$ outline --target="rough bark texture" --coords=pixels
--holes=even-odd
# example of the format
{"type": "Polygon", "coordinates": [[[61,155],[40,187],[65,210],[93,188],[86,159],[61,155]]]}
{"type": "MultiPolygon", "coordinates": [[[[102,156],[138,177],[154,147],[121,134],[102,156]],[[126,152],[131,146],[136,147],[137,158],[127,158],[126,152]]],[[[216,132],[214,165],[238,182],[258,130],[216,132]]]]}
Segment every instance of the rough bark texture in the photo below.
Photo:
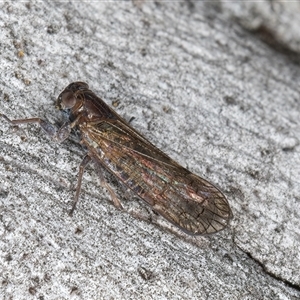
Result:
{"type": "Polygon", "coordinates": [[[58,124],[63,121],[53,105],[57,95],[69,83],[76,80],[86,81],[108,104],[118,103],[117,112],[126,118],[135,117],[132,125],[168,154],[195,173],[212,181],[226,193],[235,217],[226,231],[207,237],[190,237],[178,231],[115,183],[114,178],[108,178],[122,200],[124,211],[115,209],[106,190],[102,188],[92,166],[86,169],[81,200],[73,218],[68,215],[74,193],[72,189],[84,151],[77,143],[76,136],[62,144],[52,143],[36,125],[28,125],[15,128],[0,119],[0,278],[0,299],[163,299],[299,299],[300,295],[300,198],[299,175],[300,171],[299,36],[299,5],[275,1],[243,4],[228,2],[179,2],[171,3],[139,1],[133,2],[54,3],[40,2],[0,3],[0,43],[1,47],[0,112],[12,118],[42,117],[58,124]]]}

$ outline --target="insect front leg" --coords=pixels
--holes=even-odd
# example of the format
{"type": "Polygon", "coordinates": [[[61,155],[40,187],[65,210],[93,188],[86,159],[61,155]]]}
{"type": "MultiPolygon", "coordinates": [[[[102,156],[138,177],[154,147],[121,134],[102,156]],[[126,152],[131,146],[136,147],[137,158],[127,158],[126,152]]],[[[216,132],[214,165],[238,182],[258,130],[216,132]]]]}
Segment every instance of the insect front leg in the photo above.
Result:
{"type": "Polygon", "coordinates": [[[21,119],[11,120],[5,115],[0,113],[0,117],[1,116],[7,121],[12,124],[16,125],[20,124],[35,123],[39,125],[52,140],[59,143],[65,140],[70,134],[72,126],[73,127],[71,123],[69,122],[64,123],[60,128],[58,128],[53,124],[48,121],[44,120],[40,118],[35,118],[21,119]]]}

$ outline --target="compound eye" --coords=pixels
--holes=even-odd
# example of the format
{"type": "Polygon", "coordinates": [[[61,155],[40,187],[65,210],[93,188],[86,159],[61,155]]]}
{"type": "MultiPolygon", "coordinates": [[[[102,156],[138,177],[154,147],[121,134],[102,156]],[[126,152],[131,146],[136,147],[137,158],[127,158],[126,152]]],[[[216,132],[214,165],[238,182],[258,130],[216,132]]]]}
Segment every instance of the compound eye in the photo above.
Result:
{"type": "Polygon", "coordinates": [[[61,105],[62,109],[68,109],[74,107],[74,106],[76,103],[76,99],[73,92],[63,92],[61,96],[61,105]]]}

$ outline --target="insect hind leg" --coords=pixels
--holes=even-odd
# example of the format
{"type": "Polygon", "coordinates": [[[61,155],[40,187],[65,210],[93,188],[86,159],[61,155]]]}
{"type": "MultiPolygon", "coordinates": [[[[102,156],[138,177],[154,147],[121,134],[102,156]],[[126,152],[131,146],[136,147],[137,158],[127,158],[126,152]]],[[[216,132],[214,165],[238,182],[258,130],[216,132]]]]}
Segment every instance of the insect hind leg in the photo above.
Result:
{"type": "Polygon", "coordinates": [[[99,162],[95,161],[95,169],[100,179],[101,185],[109,191],[107,192],[109,192],[114,205],[117,209],[123,209],[123,207],[121,203],[116,194],[106,180],[105,180],[102,169],[103,168],[101,164],[99,162]]]}

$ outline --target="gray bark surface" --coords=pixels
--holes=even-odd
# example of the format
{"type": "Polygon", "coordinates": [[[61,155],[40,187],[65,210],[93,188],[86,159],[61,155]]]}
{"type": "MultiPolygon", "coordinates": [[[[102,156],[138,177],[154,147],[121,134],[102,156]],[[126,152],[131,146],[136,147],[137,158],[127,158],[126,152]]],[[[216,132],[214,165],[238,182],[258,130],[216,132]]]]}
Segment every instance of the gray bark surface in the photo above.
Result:
{"type": "Polygon", "coordinates": [[[299,176],[300,172],[299,35],[299,5],[277,1],[242,4],[227,2],[124,2],[78,2],[70,3],[45,1],[39,2],[0,3],[0,43],[1,47],[0,82],[0,112],[13,119],[36,117],[44,118],[56,124],[62,124],[64,117],[53,108],[56,98],[62,89],[72,81],[85,81],[109,106],[118,103],[116,111],[128,120],[133,116],[132,126],[185,167],[214,183],[225,193],[233,210],[234,218],[226,230],[212,236],[192,237],[179,231],[109,177],[109,181],[122,201],[125,210],[117,210],[113,205],[109,194],[101,185],[92,165],[87,167],[84,177],[80,202],[73,217],[67,216],[72,204],[78,168],[85,152],[78,143],[78,137],[74,135],[62,144],[55,144],[35,125],[10,126],[2,117],[0,123],[0,299],[300,299],[300,195],[299,176]]]}

